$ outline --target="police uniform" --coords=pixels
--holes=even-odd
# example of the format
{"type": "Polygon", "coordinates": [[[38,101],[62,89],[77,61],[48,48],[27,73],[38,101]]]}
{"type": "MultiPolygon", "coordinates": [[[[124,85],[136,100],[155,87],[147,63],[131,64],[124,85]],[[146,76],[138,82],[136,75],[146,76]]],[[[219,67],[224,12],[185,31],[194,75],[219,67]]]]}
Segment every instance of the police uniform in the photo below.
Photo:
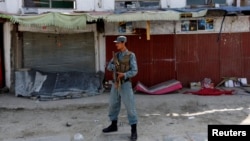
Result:
{"type": "MultiPolygon", "coordinates": [[[[111,121],[116,120],[118,120],[118,116],[120,109],[121,105],[121,101],[123,102],[127,111],[128,119],[130,125],[135,124],[137,124],[137,115],[135,105],[134,95],[132,87],[132,84],[130,79],[136,75],[138,71],[137,65],[136,58],[134,53],[127,50],[124,52],[120,52],[116,53],[119,62],[119,66],[117,68],[117,72],[121,72],[125,73],[124,77],[120,80],[121,84],[119,88],[116,88],[114,83],[113,82],[110,94],[110,102],[109,117],[111,121]]],[[[107,69],[111,71],[114,70],[115,64],[114,66],[113,59],[109,62],[107,69]]]]}
{"type": "MultiPolygon", "coordinates": [[[[112,122],[110,126],[104,129],[103,130],[104,133],[110,132],[117,131],[117,123],[118,117],[121,107],[121,101],[122,101],[126,109],[129,123],[131,126],[131,139],[136,141],[137,137],[137,131],[136,126],[138,121],[137,119],[137,115],[135,103],[135,99],[131,81],[131,78],[135,76],[138,72],[136,57],[134,53],[126,49],[125,51],[120,51],[114,54],[117,58],[118,62],[119,65],[115,65],[114,58],[112,58],[108,64],[107,69],[107,70],[112,71],[117,70],[115,71],[124,73],[124,77],[120,80],[120,84],[118,88],[113,82],[110,93],[109,106],[109,117],[112,122]]],[[[123,41],[121,42],[126,42],[126,37],[124,36],[120,36],[113,42],[118,42],[123,41]]]]}

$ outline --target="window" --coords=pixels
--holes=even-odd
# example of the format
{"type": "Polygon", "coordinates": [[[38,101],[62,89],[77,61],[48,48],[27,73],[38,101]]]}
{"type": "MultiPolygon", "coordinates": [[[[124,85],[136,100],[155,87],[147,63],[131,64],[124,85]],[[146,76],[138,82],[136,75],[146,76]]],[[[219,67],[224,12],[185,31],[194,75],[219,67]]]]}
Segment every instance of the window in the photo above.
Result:
{"type": "Polygon", "coordinates": [[[225,4],[226,2],[226,0],[187,0],[187,5],[201,5],[215,3],[221,4],[225,4]]]}
{"type": "Polygon", "coordinates": [[[156,9],[160,8],[160,0],[115,0],[115,9],[119,10],[120,9],[156,9]]]}
{"type": "Polygon", "coordinates": [[[207,19],[190,20],[185,20],[181,21],[181,29],[182,33],[184,31],[203,31],[201,30],[206,31],[213,30],[214,28],[214,19],[210,18],[205,18],[207,19]]]}
{"type": "Polygon", "coordinates": [[[33,7],[42,8],[60,8],[75,9],[75,5],[76,1],[75,3],[76,0],[24,0],[24,7],[29,8],[35,8],[33,7]]]}

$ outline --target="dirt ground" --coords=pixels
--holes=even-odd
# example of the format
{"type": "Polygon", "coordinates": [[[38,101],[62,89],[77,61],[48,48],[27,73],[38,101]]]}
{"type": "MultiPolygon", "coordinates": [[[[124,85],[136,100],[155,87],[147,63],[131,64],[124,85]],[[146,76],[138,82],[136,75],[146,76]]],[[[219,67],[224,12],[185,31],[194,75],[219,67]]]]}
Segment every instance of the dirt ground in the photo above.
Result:
{"type": "MultiPolygon", "coordinates": [[[[149,139],[151,141],[159,141],[163,140],[164,136],[173,135],[179,135],[187,133],[207,133],[207,125],[212,124],[250,124],[250,94],[244,92],[239,89],[235,91],[234,95],[208,96],[203,96],[188,94],[183,94],[184,90],[174,93],[163,95],[148,95],[136,93],[136,99],[138,115],[139,115],[138,132],[139,140],[149,139]]],[[[73,135],[78,132],[83,134],[85,138],[85,141],[95,141],[99,139],[103,136],[102,129],[108,125],[109,121],[107,116],[108,108],[108,92],[97,96],[83,98],[44,102],[23,98],[16,97],[10,94],[0,94],[0,141],[12,138],[12,139],[27,138],[60,134],[69,134],[73,135]],[[83,102],[94,100],[96,99],[97,103],[91,105],[87,105],[83,102]]],[[[125,110],[123,106],[119,118],[119,133],[129,135],[130,131],[125,110]]]]}

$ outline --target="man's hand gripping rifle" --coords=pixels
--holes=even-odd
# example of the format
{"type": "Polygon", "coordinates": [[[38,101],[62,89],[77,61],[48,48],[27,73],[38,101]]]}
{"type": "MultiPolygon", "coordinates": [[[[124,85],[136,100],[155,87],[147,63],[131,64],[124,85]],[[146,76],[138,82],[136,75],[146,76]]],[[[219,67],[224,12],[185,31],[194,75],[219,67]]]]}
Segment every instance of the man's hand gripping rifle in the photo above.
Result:
{"type": "Polygon", "coordinates": [[[113,54],[113,62],[115,66],[114,68],[113,75],[114,82],[115,86],[115,88],[119,89],[121,85],[121,82],[119,77],[118,79],[117,69],[119,65],[119,62],[117,57],[114,51],[112,52],[113,54]]]}

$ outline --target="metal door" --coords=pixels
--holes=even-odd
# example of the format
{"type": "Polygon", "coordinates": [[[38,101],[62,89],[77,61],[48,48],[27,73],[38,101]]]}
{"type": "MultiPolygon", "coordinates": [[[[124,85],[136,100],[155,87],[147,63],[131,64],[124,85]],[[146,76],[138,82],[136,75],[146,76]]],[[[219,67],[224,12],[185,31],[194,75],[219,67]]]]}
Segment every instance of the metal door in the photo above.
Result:
{"type": "Polygon", "coordinates": [[[53,72],[81,71],[82,72],[95,72],[95,55],[94,38],[94,34],[93,32],[74,34],[60,34],[38,33],[24,32],[23,37],[23,49],[24,67],[29,68],[37,69],[42,71],[53,72]]]}

